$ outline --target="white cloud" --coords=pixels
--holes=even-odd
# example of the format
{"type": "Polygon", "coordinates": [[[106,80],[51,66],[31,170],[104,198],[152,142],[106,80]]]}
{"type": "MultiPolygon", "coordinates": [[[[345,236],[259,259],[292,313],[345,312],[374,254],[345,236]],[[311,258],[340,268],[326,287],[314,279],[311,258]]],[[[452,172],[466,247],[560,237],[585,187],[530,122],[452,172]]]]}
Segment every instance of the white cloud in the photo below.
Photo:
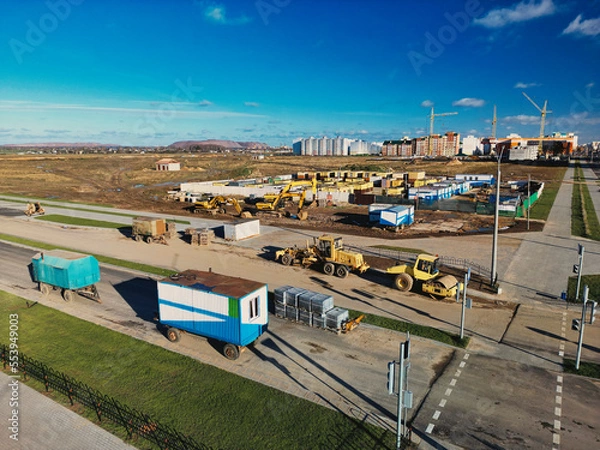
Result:
{"type": "Polygon", "coordinates": [[[532,87],[536,87],[540,86],[540,84],[535,82],[531,83],[517,82],[514,87],[514,88],[519,89],[526,89],[532,87]]]}
{"type": "Polygon", "coordinates": [[[244,102],[244,105],[248,107],[258,107],[261,105],[257,102],[244,102]]]}
{"type": "Polygon", "coordinates": [[[425,107],[429,108],[434,106],[434,102],[433,102],[430,100],[425,100],[421,103],[421,107],[425,107]]]}
{"type": "Polygon", "coordinates": [[[212,106],[213,104],[213,103],[205,99],[201,100],[203,101],[198,102],[197,106],[204,107],[212,106]]]}
{"type": "Polygon", "coordinates": [[[485,101],[481,99],[473,98],[463,98],[461,99],[453,102],[452,104],[453,106],[472,107],[481,107],[485,105],[485,101]]]}
{"type": "Polygon", "coordinates": [[[508,116],[504,117],[501,121],[508,123],[517,123],[521,125],[531,125],[540,123],[540,116],[525,115],[521,114],[522,115],[508,116]]]}
{"type": "Polygon", "coordinates": [[[596,36],[600,34],[600,18],[592,19],[582,20],[582,15],[580,14],[569,24],[565,30],[563,30],[562,34],[572,34],[582,36],[596,36]]]}
{"type": "Polygon", "coordinates": [[[534,0],[524,0],[519,3],[507,8],[494,9],[480,19],[476,19],[473,23],[489,28],[501,28],[509,24],[522,22],[553,14],[557,10],[552,0],[542,0],[538,3],[534,0]]]}
{"type": "Polygon", "coordinates": [[[245,24],[252,21],[251,18],[244,15],[238,16],[240,17],[231,18],[227,16],[227,11],[225,5],[216,3],[208,2],[200,2],[201,6],[205,9],[203,10],[205,19],[209,21],[217,24],[228,25],[240,25],[245,24]]]}

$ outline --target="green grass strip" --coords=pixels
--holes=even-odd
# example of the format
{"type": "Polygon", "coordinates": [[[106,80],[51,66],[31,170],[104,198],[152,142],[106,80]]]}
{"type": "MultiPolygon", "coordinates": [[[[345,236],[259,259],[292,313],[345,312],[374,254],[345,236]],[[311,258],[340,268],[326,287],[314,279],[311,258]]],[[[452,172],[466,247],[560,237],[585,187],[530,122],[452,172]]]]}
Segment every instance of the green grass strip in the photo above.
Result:
{"type": "MultiPolygon", "coordinates": [[[[579,297],[578,303],[582,302],[584,286],[588,286],[589,290],[588,297],[590,299],[596,299],[600,298],[600,275],[582,275],[581,279],[579,297]]],[[[573,303],[576,295],[577,287],[577,276],[572,276],[568,278],[567,295],[567,299],[573,303]]],[[[584,256],[584,266],[585,264],[585,254],[584,256]]]]}
{"type": "MultiPolygon", "coordinates": [[[[541,220],[546,221],[549,215],[559,190],[561,182],[546,182],[542,194],[538,200],[530,206],[530,219],[541,220]]],[[[564,170],[563,175],[564,177],[564,170]]]]}
{"type": "Polygon", "coordinates": [[[115,229],[124,228],[132,228],[128,225],[125,225],[121,223],[117,223],[76,217],[55,214],[38,216],[37,215],[36,220],[46,221],[56,223],[60,223],[70,225],[91,227],[115,229]]]}
{"type": "Polygon", "coordinates": [[[585,211],[586,229],[586,237],[593,240],[600,241],[600,223],[597,216],[593,201],[590,194],[587,184],[583,183],[581,186],[581,191],[583,207],[585,211]]]}
{"type": "Polygon", "coordinates": [[[579,370],[575,370],[576,362],[577,361],[569,359],[564,359],[563,364],[564,372],[574,374],[580,375],[593,378],[600,379],[600,365],[595,363],[585,362],[580,361],[580,365],[579,370]]]}
{"type": "MultiPolygon", "coordinates": [[[[129,406],[139,410],[208,446],[225,449],[288,449],[331,448],[338,445],[345,437],[351,437],[353,448],[386,449],[394,448],[395,438],[394,434],[356,420],[338,412],[200,362],[194,359],[85,321],[39,304],[29,308],[22,298],[0,291],[0,316],[6,318],[15,312],[19,317],[19,350],[24,353],[112,397],[129,406]]],[[[0,336],[8,336],[9,320],[0,320],[0,336]]],[[[147,443],[139,442],[140,448],[148,448],[147,443]]]]}
{"type": "Polygon", "coordinates": [[[396,319],[366,313],[354,310],[349,310],[350,317],[357,317],[364,314],[365,318],[360,322],[400,332],[408,332],[412,335],[418,336],[444,343],[453,346],[461,348],[467,348],[470,339],[467,336],[462,339],[457,335],[438,329],[422,325],[400,321],[396,319]]]}
{"type": "MultiPolygon", "coordinates": [[[[113,265],[160,276],[168,276],[175,273],[175,271],[158,267],[105,256],[102,255],[92,254],[99,262],[113,265]]],[[[0,233],[0,240],[1,240],[27,246],[42,250],[46,250],[61,249],[81,253],[81,250],[49,244],[33,240],[0,233]]]]}
{"type": "Polygon", "coordinates": [[[375,248],[390,250],[394,251],[410,253],[418,254],[429,253],[424,250],[406,247],[401,247],[386,245],[376,245],[370,247],[375,248]]]}
{"type": "MultiPolygon", "coordinates": [[[[114,211],[105,211],[94,209],[67,207],[58,203],[56,206],[61,208],[76,211],[87,212],[92,213],[103,214],[115,216],[122,217],[134,218],[139,216],[139,214],[122,213],[114,211]]],[[[166,219],[176,223],[189,225],[191,221],[176,219],[166,219]]],[[[12,199],[2,199],[8,201],[22,203],[26,204],[31,202],[22,200],[12,199]]],[[[98,205],[90,204],[90,206],[95,206],[102,207],[113,208],[113,206],[98,205]]],[[[70,203],[77,204],[79,203],[64,201],[59,203],[70,203]]],[[[44,204],[47,204],[47,201],[44,201],[44,204]]],[[[39,218],[43,216],[38,216],[39,218]]]]}

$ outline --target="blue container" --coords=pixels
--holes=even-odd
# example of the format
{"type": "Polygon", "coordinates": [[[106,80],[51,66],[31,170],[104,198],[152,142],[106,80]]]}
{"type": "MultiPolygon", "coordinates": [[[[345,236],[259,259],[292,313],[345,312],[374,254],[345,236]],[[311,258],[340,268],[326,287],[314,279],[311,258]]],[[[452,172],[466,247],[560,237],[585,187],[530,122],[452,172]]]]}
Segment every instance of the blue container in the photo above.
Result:
{"type": "Polygon", "coordinates": [[[400,205],[381,211],[380,220],[380,225],[384,226],[388,226],[397,227],[403,225],[411,225],[414,221],[414,206],[400,205]]]}
{"type": "Polygon", "coordinates": [[[268,325],[267,285],[255,281],[195,270],[187,270],[157,282],[159,318],[161,324],[202,336],[239,346],[249,345],[262,335],[268,325]]]}
{"type": "Polygon", "coordinates": [[[32,259],[33,275],[34,281],[46,284],[64,289],[73,290],[81,289],[92,285],[100,281],[100,271],[98,262],[95,257],[74,252],[62,250],[52,250],[36,254],[32,259]]]}

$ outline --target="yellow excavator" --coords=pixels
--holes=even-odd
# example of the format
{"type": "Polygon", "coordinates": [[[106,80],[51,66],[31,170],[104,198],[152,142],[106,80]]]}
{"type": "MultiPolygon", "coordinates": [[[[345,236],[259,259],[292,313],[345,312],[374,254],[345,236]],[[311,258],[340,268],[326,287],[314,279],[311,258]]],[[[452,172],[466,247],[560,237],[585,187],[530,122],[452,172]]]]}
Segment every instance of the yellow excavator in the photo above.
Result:
{"type": "Polygon", "coordinates": [[[206,200],[197,201],[194,203],[193,210],[194,213],[200,213],[202,212],[211,215],[215,215],[218,213],[223,214],[227,213],[226,212],[225,206],[229,204],[234,206],[236,211],[239,216],[244,217],[245,215],[239,202],[234,198],[226,198],[222,196],[216,196],[206,200]]]}
{"type": "Polygon", "coordinates": [[[440,272],[437,266],[439,257],[427,254],[419,254],[413,267],[406,264],[393,266],[387,269],[387,273],[396,275],[394,282],[396,288],[403,292],[407,292],[411,290],[415,281],[422,282],[421,286],[421,290],[435,298],[455,297],[459,284],[456,278],[451,275],[440,276],[440,272]]]}
{"type": "Polygon", "coordinates": [[[263,199],[265,201],[256,203],[257,215],[268,214],[275,214],[281,217],[281,213],[279,210],[286,199],[298,198],[298,218],[301,220],[306,220],[307,216],[306,211],[301,210],[304,206],[308,188],[311,188],[313,195],[316,194],[317,188],[317,182],[316,178],[309,180],[294,180],[289,183],[277,194],[266,194],[263,199]],[[296,187],[304,187],[300,192],[291,190],[296,187]]]}

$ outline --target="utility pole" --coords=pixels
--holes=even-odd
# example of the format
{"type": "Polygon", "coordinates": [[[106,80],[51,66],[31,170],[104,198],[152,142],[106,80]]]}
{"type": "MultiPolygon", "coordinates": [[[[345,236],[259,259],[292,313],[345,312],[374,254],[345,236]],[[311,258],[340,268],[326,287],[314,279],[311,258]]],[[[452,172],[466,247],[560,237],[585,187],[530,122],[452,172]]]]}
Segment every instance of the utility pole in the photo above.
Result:
{"type": "Polygon", "coordinates": [[[456,112],[444,113],[440,113],[434,114],[434,107],[431,108],[430,121],[430,127],[428,151],[428,156],[432,155],[433,146],[433,142],[434,118],[437,116],[442,116],[455,115],[459,114],[456,112]]]}
{"type": "Polygon", "coordinates": [[[585,249],[581,244],[578,244],[578,264],[574,266],[574,270],[577,275],[576,293],[575,300],[576,302],[579,298],[580,289],[583,265],[583,260],[585,249]]]}
{"type": "Polygon", "coordinates": [[[586,310],[587,303],[588,299],[588,292],[589,290],[587,285],[585,285],[583,294],[582,315],[579,330],[579,335],[577,351],[576,358],[576,370],[579,370],[580,364],[581,353],[583,338],[585,324],[586,310]]]}
{"type": "Polygon", "coordinates": [[[540,135],[539,140],[538,152],[538,156],[541,156],[543,152],[543,140],[544,136],[545,120],[547,113],[552,113],[552,111],[547,110],[547,106],[548,100],[545,101],[543,109],[538,106],[525,92],[521,93],[540,111],[541,115],[540,135]]]}
{"type": "Polygon", "coordinates": [[[498,238],[499,216],[500,194],[501,173],[500,166],[502,155],[504,150],[503,148],[498,156],[496,187],[496,193],[494,219],[493,242],[492,255],[491,274],[491,278],[490,283],[493,287],[497,278],[497,254],[498,238]]]}
{"type": "Polygon", "coordinates": [[[530,221],[529,223],[530,215],[530,189],[531,177],[529,173],[528,176],[527,195],[528,202],[527,207],[527,228],[528,232],[530,228],[530,221]]]}

